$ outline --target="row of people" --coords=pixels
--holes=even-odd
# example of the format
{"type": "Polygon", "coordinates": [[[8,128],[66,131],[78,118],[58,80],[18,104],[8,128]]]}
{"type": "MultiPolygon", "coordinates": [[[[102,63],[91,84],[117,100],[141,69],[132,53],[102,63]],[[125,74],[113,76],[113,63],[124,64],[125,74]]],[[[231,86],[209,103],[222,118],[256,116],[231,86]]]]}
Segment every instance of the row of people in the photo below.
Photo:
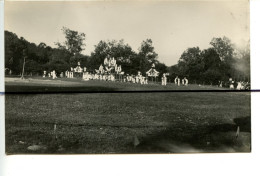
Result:
{"type": "MultiPolygon", "coordinates": [[[[136,83],[144,84],[148,84],[148,78],[141,75],[131,75],[127,74],[126,76],[122,75],[117,75],[119,76],[118,80],[123,82],[136,83]]],[[[93,74],[88,72],[84,72],[86,73],[83,73],[83,80],[87,80],[85,81],[92,80],[96,80],[111,81],[115,81],[115,75],[113,74],[93,74]]]]}
{"type": "Polygon", "coordinates": [[[230,85],[230,89],[243,90],[249,90],[250,88],[250,83],[249,82],[237,81],[239,82],[232,81],[230,85]]]}
{"type": "MultiPolygon", "coordinates": [[[[85,73],[83,73],[83,80],[96,80],[111,81],[115,81],[116,79],[115,80],[115,75],[113,74],[94,74],[87,72],[85,73]]],[[[137,83],[144,84],[148,84],[148,79],[146,77],[142,76],[129,75],[127,74],[126,76],[122,75],[116,75],[119,76],[118,80],[124,82],[137,83]]]]}
{"type": "Polygon", "coordinates": [[[44,71],[43,76],[43,78],[47,77],[51,78],[52,76],[52,79],[56,79],[57,78],[57,74],[55,70],[52,71],[47,74],[47,71],[44,71]]]}
{"type": "Polygon", "coordinates": [[[177,75],[176,78],[174,80],[175,85],[181,86],[179,85],[181,84],[187,86],[188,84],[188,80],[185,76],[183,79],[180,79],[177,75]]]}
{"type": "Polygon", "coordinates": [[[248,82],[239,81],[237,85],[237,89],[240,90],[249,90],[250,88],[250,83],[248,82]]]}
{"type": "MultiPolygon", "coordinates": [[[[148,77],[142,76],[140,72],[138,72],[138,75],[131,75],[127,74],[125,77],[125,75],[121,75],[119,76],[119,80],[123,82],[137,83],[144,84],[148,84],[148,77]]],[[[115,81],[115,75],[113,74],[93,74],[89,72],[83,72],[82,76],[83,80],[98,80],[111,81],[115,81]]],[[[43,77],[52,77],[53,79],[57,78],[57,74],[55,70],[54,70],[48,73],[45,71],[44,70],[43,77]]],[[[65,71],[65,75],[64,75],[62,71],[60,74],[61,79],[62,78],[65,76],[67,78],[73,78],[74,76],[74,72],[72,71],[65,71]]],[[[167,83],[167,78],[165,73],[164,73],[161,80],[162,80],[162,85],[166,85],[167,83]]],[[[185,77],[182,81],[182,84],[188,85],[188,81],[185,77]]],[[[180,79],[177,77],[175,80],[175,84],[181,85],[180,84],[180,79]]]]}
{"type": "MultiPolygon", "coordinates": [[[[148,77],[142,76],[142,75],[138,73],[138,75],[131,75],[127,74],[126,76],[122,75],[119,76],[119,80],[123,82],[135,83],[139,83],[143,85],[144,84],[148,84],[148,77]]],[[[115,76],[112,74],[92,74],[87,72],[85,73],[87,74],[83,73],[83,79],[86,80],[100,80],[111,81],[115,81],[115,76]]],[[[167,79],[166,74],[163,74],[162,79],[162,85],[166,85],[167,83],[167,79]]]]}
{"type": "Polygon", "coordinates": [[[86,81],[91,80],[98,80],[111,81],[115,81],[115,76],[112,74],[93,74],[88,72],[84,72],[83,75],[82,79],[86,81]]]}
{"type": "Polygon", "coordinates": [[[231,89],[242,90],[249,90],[250,88],[250,84],[249,82],[241,81],[236,81],[232,80],[232,78],[229,79],[229,80],[225,82],[223,81],[219,81],[219,82],[218,86],[221,87],[226,87],[231,89]]]}
{"type": "Polygon", "coordinates": [[[134,75],[128,75],[127,73],[127,76],[123,78],[123,81],[126,82],[137,83],[144,84],[148,84],[148,78],[141,75],[142,74],[134,75]]]}

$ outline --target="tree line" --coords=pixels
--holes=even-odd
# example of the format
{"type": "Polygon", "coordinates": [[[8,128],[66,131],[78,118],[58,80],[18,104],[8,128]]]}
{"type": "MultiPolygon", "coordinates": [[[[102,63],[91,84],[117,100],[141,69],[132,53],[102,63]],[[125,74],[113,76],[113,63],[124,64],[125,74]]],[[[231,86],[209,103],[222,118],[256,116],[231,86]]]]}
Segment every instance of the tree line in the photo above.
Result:
{"type": "Polygon", "coordinates": [[[170,67],[169,71],[172,78],[176,76],[184,77],[188,77],[192,83],[218,85],[220,81],[227,82],[231,78],[236,81],[243,81],[250,82],[250,46],[248,41],[245,48],[239,48],[232,44],[230,39],[224,37],[222,38],[213,38],[210,43],[211,47],[207,49],[202,50],[198,47],[189,48],[183,52],[177,64],[170,67]]]}
{"type": "Polygon", "coordinates": [[[127,74],[136,74],[139,70],[143,74],[150,69],[153,62],[157,65],[156,69],[162,74],[167,72],[167,67],[165,64],[158,61],[158,55],[155,51],[151,39],[147,39],[142,42],[138,52],[136,52],[127,44],[123,40],[115,41],[117,40],[105,41],[101,40],[95,47],[94,51],[89,55],[82,54],[84,47],[85,34],[74,31],[67,28],[62,29],[66,39],[64,43],[55,43],[57,47],[55,48],[48,46],[43,42],[38,45],[29,42],[22,37],[19,38],[16,34],[5,30],[5,67],[11,70],[13,74],[21,74],[24,57],[26,58],[25,67],[25,73],[33,75],[42,75],[43,70],[50,71],[54,70],[58,73],[68,70],[72,67],[76,67],[77,63],[80,62],[82,67],[86,67],[88,71],[93,72],[101,65],[106,57],[113,57],[117,60],[117,64],[121,66],[123,71],[127,74]]]}
{"type": "Polygon", "coordinates": [[[201,84],[217,84],[220,80],[225,81],[231,77],[237,79],[250,81],[250,52],[249,41],[246,48],[239,49],[233,45],[227,37],[219,38],[213,38],[210,43],[212,47],[202,50],[198,47],[189,48],[183,52],[177,64],[169,67],[159,61],[158,56],[156,52],[151,39],[147,39],[142,42],[137,53],[127,44],[122,40],[101,41],[94,47],[94,51],[89,55],[81,54],[85,46],[85,34],[63,27],[62,30],[65,36],[65,43],[56,42],[56,48],[49,47],[43,42],[37,45],[28,41],[22,37],[19,37],[14,33],[5,30],[5,68],[12,70],[12,74],[21,74],[24,58],[25,60],[25,73],[32,75],[42,75],[43,70],[50,71],[54,70],[58,73],[70,70],[70,67],[75,67],[80,60],[82,67],[86,67],[88,71],[93,72],[101,65],[106,57],[113,57],[117,60],[117,64],[122,66],[122,70],[127,74],[136,74],[139,70],[144,76],[154,62],[156,66],[156,70],[160,72],[160,77],[166,72],[170,73],[169,80],[173,81],[176,76],[189,78],[189,82],[201,84]]]}

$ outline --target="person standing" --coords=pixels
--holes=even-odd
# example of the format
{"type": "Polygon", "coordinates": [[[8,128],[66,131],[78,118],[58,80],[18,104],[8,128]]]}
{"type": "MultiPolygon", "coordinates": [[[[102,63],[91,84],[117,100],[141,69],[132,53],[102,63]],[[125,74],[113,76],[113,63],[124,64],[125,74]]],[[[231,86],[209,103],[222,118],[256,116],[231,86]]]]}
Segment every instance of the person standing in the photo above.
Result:
{"type": "Polygon", "coordinates": [[[167,82],[167,78],[165,72],[162,77],[162,85],[165,85],[166,87],[167,82]]]}

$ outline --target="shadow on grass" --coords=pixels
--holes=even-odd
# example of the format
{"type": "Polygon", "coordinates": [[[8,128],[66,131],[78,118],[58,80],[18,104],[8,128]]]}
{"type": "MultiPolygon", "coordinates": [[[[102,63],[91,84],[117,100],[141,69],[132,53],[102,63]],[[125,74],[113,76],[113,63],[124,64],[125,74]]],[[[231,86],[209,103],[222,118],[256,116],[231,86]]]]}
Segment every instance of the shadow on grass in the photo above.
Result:
{"type": "Polygon", "coordinates": [[[251,121],[250,117],[243,117],[234,119],[234,124],[220,124],[205,126],[187,126],[183,128],[176,129],[176,127],[171,127],[166,130],[159,133],[148,136],[140,140],[140,144],[131,152],[136,153],[222,153],[245,152],[251,152],[251,121]],[[239,133],[238,130],[238,125],[239,127],[239,133]]]}
{"type": "MultiPolygon", "coordinates": [[[[251,152],[251,121],[250,117],[234,118],[234,123],[227,124],[205,125],[200,125],[184,124],[183,126],[179,127],[174,124],[158,132],[147,134],[143,136],[137,136],[137,144],[132,132],[126,134],[128,135],[120,139],[114,137],[108,136],[102,140],[99,136],[88,137],[76,135],[79,133],[73,133],[64,135],[62,132],[57,134],[58,137],[54,134],[50,124],[45,124],[46,129],[41,132],[39,132],[37,127],[31,130],[27,130],[20,131],[18,128],[8,135],[6,143],[7,149],[8,147],[7,154],[20,154],[18,153],[37,154],[106,154],[110,153],[123,154],[176,153],[222,153],[245,152],[251,152]],[[47,144],[47,150],[33,151],[28,151],[27,147],[31,145],[40,145],[47,144]],[[22,142],[27,142],[24,144],[19,144],[22,142]],[[239,133],[237,131],[239,125],[239,133]],[[14,141],[18,139],[21,141],[14,141]]],[[[81,132],[83,129],[98,130],[102,127],[99,126],[80,126],[76,127],[81,132]]],[[[113,130],[122,128],[126,128],[132,131],[137,127],[132,127],[109,126],[113,130]]],[[[65,127],[69,124],[60,124],[59,128],[65,127]]],[[[21,120],[18,124],[23,125],[21,120]]],[[[12,125],[16,122],[12,121],[12,125]]],[[[75,125],[70,126],[75,128],[75,125]]],[[[158,129],[162,129],[160,126],[158,129]]]]}

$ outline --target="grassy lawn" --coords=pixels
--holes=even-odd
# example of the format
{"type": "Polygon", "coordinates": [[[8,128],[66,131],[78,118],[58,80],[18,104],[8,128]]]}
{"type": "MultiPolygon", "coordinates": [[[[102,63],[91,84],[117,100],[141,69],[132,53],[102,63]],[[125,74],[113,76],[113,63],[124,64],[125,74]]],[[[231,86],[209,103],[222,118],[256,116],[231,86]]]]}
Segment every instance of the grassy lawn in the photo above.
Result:
{"type": "MultiPolygon", "coordinates": [[[[7,154],[28,153],[60,153],[64,154],[81,153],[91,154],[128,153],[176,153],[199,152],[250,152],[251,148],[250,117],[250,93],[246,92],[156,92],[150,93],[140,92],[136,93],[94,93],[32,94],[5,94],[6,146],[7,154]],[[26,148],[33,145],[45,146],[42,150],[31,151],[26,148]],[[237,125],[240,129],[239,137],[236,137],[237,125]],[[56,123],[56,130],[53,129],[56,123]]],[[[89,82],[71,81],[67,84],[61,81],[61,87],[54,83],[42,84],[32,80],[27,82],[6,82],[6,90],[17,90],[22,87],[22,91],[30,90],[37,91],[37,85],[39,89],[51,88],[56,91],[68,87],[77,90],[90,90],[89,86],[95,88],[118,90],[133,90],[130,86],[135,87],[131,84],[121,83],[111,83],[96,81],[89,82]]],[[[186,88],[170,85],[163,87],[159,85],[153,84],[144,86],[138,85],[134,90],[174,89],[186,88]]],[[[200,86],[192,85],[186,89],[205,89],[200,86]]]]}
{"type": "Polygon", "coordinates": [[[223,88],[219,88],[216,86],[191,85],[187,86],[177,86],[173,83],[168,83],[167,86],[161,86],[160,82],[154,83],[156,82],[151,82],[147,85],[136,84],[132,83],[118,82],[103,81],[97,80],[83,81],[82,79],[72,78],[74,79],[66,78],[60,78],[53,80],[50,78],[43,78],[39,77],[37,78],[29,78],[25,80],[21,80],[20,78],[6,78],[5,87],[7,92],[41,92],[39,93],[46,92],[102,92],[125,91],[151,91],[186,90],[226,90],[223,88]]]}

